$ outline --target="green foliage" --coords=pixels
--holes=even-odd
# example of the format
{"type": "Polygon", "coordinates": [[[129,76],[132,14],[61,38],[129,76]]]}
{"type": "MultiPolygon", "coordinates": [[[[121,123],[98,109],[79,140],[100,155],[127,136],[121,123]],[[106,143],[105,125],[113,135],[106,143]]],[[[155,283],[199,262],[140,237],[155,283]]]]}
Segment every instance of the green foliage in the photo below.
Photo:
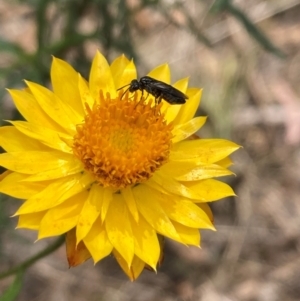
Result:
{"type": "Polygon", "coordinates": [[[23,270],[21,271],[22,270],[18,271],[13,282],[12,283],[3,294],[4,295],[0,296],[0,301],[11,301],[16,300],[20,291],[22,287],[23,277],[24,272],[23,270]]]}
{"type": "Polygon", "coordinates": [[[249,18],[246,13],[241,10],[237,6],[233,5],[231,0],[219,0],[215,1],[214,5],[211,10],[211,11],[216,13],[225,12],[231,15],[238,20],[252,37],[266,50],[284,59],[285,55],[278,47],[276,47],[273,43],[249,18]]]}
{"type": "MultiPolygon", "coordinates": [[[[88,59],[85,48],[87,42],[93,42],[98,44],[104,54],[109,57],[117,53],[121,53],[138,60],[135,44],[135,34],[141,31],[136,22],[135,18],[142,10],[149,9],[154,13],[163,16],[168,23],[180,29],[190,33],[200,42],[211,48],[213,44],[203,32],[195,14],[192,16],[185,2],[175,1],[171,4],[156,0],[140,0],[136,6],[129,6],[128,1],[118,0],[111,1],[105,0],[23,0],[19,3],[29,5],[31,13],[25,16],[35,21],[36,26],[35,43],[37,47],[35,52],[29,53],[18,44],[4,39],[0,39],[0,53],[9,55],[12,63],[0,69],[0,87],[13,87],[20,83],[20,79],[27,79],[34,80],[46,85],[50,77],[48,71],[52,55],[62,58],[71,57],[72,65],[82,72],[87,71],[88,59]],[[80,24],[87,18],[92,18],[95,24],[94,28],[87,33],[83,33],[79,31],[80,24]],[[173,12],[176,8],[184,16],[185,21],[182,25],[173,16],[173,12]]],[[[210,11],[211,15],[225,13],[232,15],[243,25],[248,32],[262,47],[278,56],[284,55],[247,16],[244,12],[232,4],[231,0],[216,0],[210,11]]],[[[1,88],[0,99],[4,96],[1,88]]]]}

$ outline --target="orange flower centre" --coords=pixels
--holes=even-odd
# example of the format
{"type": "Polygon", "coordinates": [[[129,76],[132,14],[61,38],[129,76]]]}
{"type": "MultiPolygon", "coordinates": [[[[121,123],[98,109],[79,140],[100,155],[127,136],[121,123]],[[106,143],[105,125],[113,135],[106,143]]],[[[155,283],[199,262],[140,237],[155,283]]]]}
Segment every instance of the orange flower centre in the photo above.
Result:
{"type": "Polygon", "coordinates": [[[75,156],[79,158],[83,163],[86,170],[93,174],[97,182],[102,186],[117,189],[143,182],[150,178],[154,172],[168,160],[171,145],[172,131],[172,124],[167,124],[163,114],[160,113],[161,104],[151,107],[151,102],[138,101],[136,94],[133,100],[128,98],[128,94],[122,98],[110,99],[109,95],[105,98],[101,95],[101,104],[94,104],[93,108],[87,107],[87,112],[84,123],[77,126],[77,133],[74,137],[73,149],[75,156]]]}

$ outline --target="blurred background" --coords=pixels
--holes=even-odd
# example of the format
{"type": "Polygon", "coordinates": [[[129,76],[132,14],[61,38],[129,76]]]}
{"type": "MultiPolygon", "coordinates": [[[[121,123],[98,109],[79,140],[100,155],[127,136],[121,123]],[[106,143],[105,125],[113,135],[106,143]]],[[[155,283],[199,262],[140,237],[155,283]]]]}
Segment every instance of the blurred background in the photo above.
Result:
{"type": "MultiPolygon", "coordinates": [[[[208,122],[199,134],[203,137],[220,137],[232,140],[244,147],[233,156],[235,176],[224,180],[232,185],[238,197],[224,200],[212,204],[217,232],[203,231],[201,249],[183,246],[166,240],[164,262],[157,275],[145,270],[136,282],[131,283],[110,256],[94,266],[91,260],[76,268],[68,269],[64,246],[30,266],[24,275],[14,275],[0,280],[0,301],[83,301],[154,301],[197,301],[296,301],[300,300],[300,126],[300,0],[214,0],[123,0],[0,0],[0,124],[5,125],[5,119],[20,119],[5,88],[23,88],[25,79],[49,86],[49,73],[52,55],[66,60],[87,78],[92,58],[98,48],[111,61],[123,52],[128,58],[134,58],[140,77],[162,63],[169,63],[172,71],[172,82],[189,75],[191,86],[205,88],[198,115],[208,115],[208,122]]],[[[20,263],[49,246],[54,240],[48,239],[33,243],[37,235],[31,231],[15,230],[17,219],[10,217],[19,205],[19,201],[0,195],[0,273],[20,263]]]]}

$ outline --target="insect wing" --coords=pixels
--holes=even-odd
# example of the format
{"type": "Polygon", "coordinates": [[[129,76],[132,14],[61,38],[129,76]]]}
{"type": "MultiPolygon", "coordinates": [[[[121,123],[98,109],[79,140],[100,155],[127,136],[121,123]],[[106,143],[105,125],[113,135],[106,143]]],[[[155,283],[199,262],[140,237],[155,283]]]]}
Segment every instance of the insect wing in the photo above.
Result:
{"type": "Polygon", "coordinates": [[[152,85],[156,87],[155,88],[160,90],[162,93],[162,98],[164,99],[171,104],[184,104],[188,98],[185,94],[180,91],[172,86],[165,83],[158,81],[154,81],[156,82],[152,85]]]}

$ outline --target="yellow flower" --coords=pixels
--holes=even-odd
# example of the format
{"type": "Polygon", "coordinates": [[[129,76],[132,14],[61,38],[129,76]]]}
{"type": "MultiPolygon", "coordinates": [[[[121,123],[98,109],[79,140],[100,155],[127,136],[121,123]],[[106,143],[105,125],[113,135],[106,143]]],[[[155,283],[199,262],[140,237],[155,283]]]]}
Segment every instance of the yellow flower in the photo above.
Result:
{"type": "MultiPolygon", "coordinates": [[[[193,117],[199,105],[202,90],[188,87],[188,78],[182,79],[173,86],[187,95],[188,99],[185,105],[171,105],[164,101],[155,106],[152,94],[141,98],[141,90],[132,94],[116,90],[137,78],[135,64],[124,56],[120,56],[110,66],[101,54],[97,53],[93,61],[88,82],[81,77],[70,65],[54,57],[51,71],[52,91],[33,82],[26,82],[28,87],[24,90],[9,90],[16,106],[26,121],[11,121],[12,126],[0,127],[0,144],[7,152],[0,155],[0,165],[8,169],[0,183],[0,192],[25,200],[15,215],[19,217],[18,228],[38,230],[38,239],[66,234],[67,254],[70,266],[75,266],[90,257],[96,262],[112,253],[131,280],[136,279],[145,267],[156,270],[162,251],[162,236],[186,245],[200,246],[199,229],[214,229],[211,212],[207,203],[235,194],[228,185],[211,178],[233,174],[227,169],[231,162],[228,156],[240,147],[232,142],[220,139],[189,139],[205,124],[205,117],[193,117]]],[[[149,73],[151,77],[170,84],[170,68],[165,63],[149,73]]]]}

